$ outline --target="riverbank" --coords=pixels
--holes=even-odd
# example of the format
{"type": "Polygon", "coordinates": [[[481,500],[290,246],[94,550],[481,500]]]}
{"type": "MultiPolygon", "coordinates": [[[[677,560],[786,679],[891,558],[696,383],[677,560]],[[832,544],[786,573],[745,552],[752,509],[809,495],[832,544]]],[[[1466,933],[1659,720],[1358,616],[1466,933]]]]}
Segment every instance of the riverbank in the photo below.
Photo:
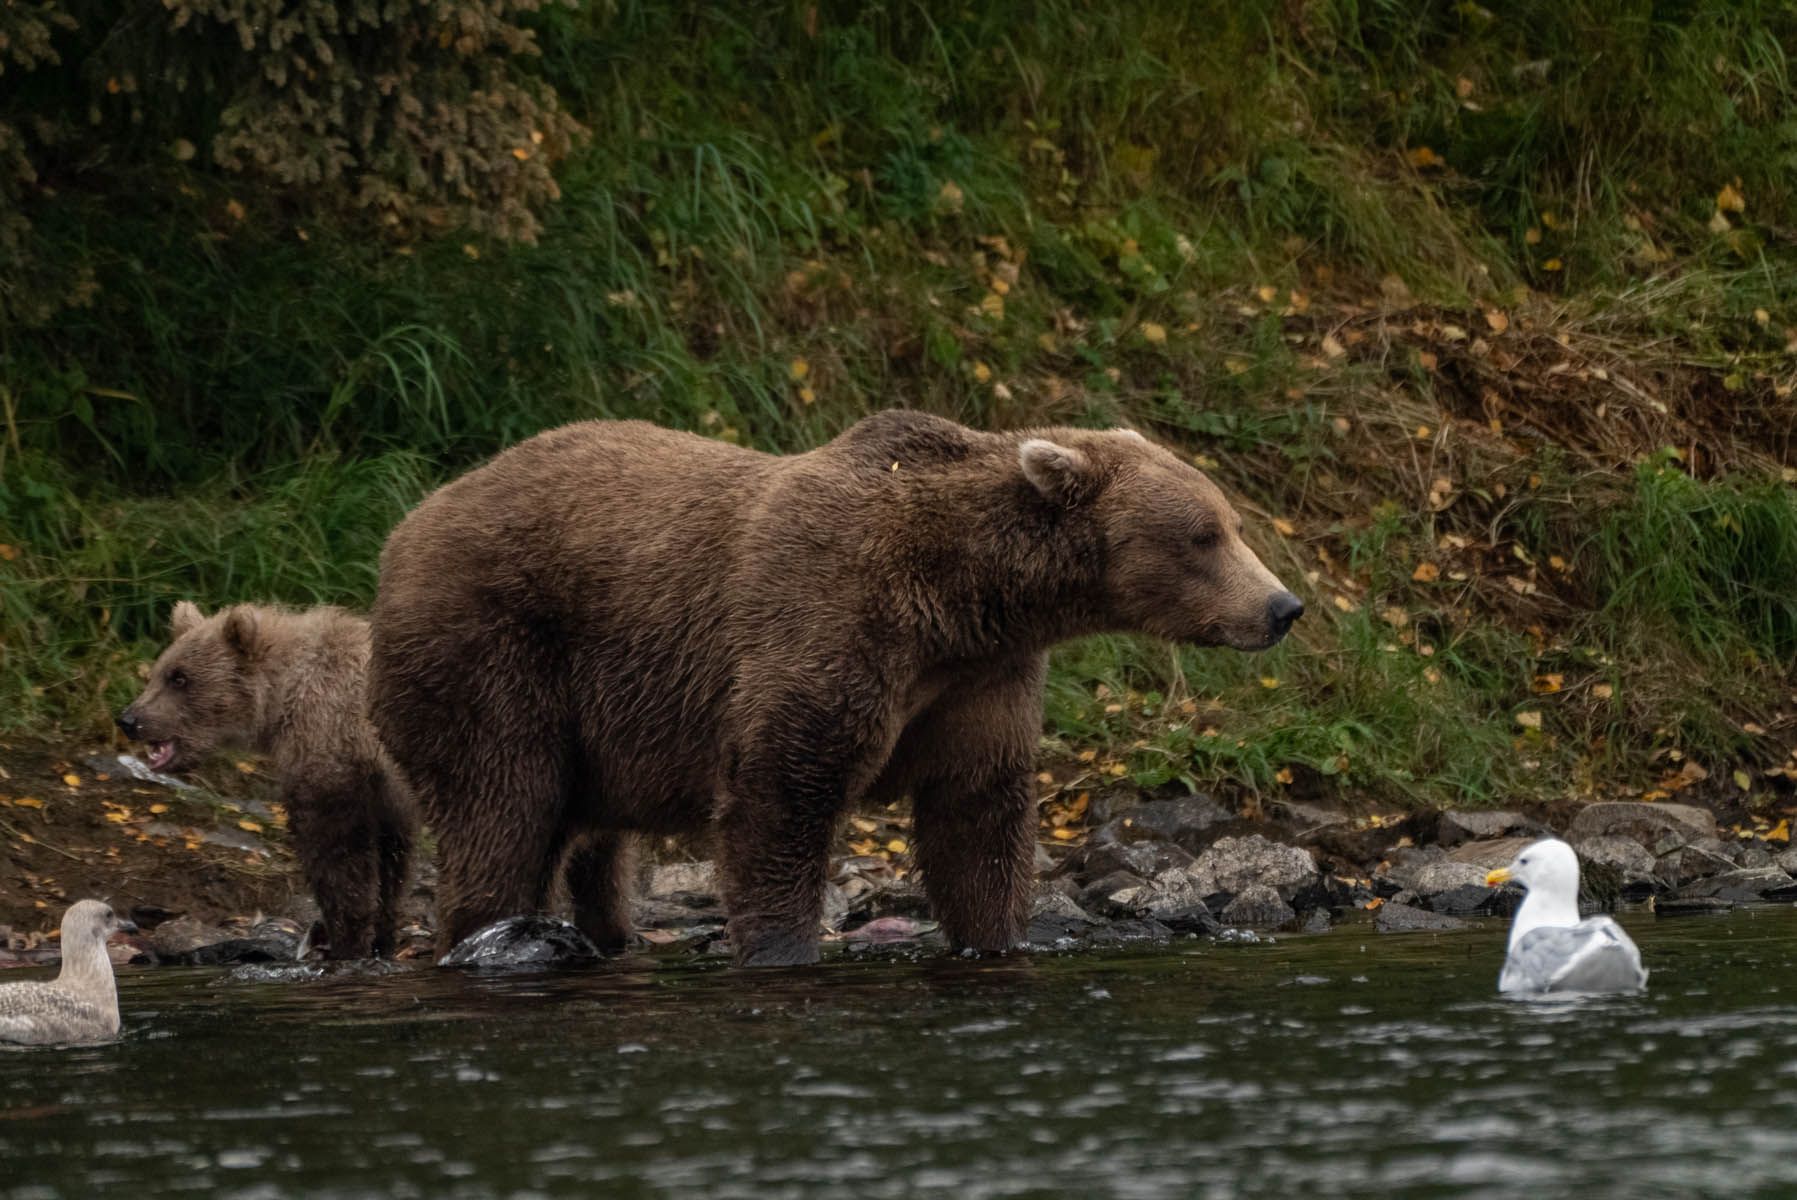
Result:
{"type": "MultiPolygon", "coordinates": [[[[1076,759],[1045,763],[1040,782],[1039,891],[1028,934],[1033,945],[1052,948],[1169,942],[1191,936],[1237,938],[1325,930],[1344,920],[1369,920],[1379,932],[1449,931],[1471,918],[1509,915],[1520,896],[1515,887],[1487,888],[1483,878],[1533,838],[1554,834],[1571,840],[1583,860],[1585,897],[1593,904],[1649,903],[1662,915],[1726,911],[1737,905],[1797,901],[1797,854],[1789,839],[1797,803],[1759,812],[1717,790],[1714,808],[1688,790],[1681,800],[1565,802],[1519,810],[1380,811],[1293,801],[1236,806],[1203,794],[1154,796],[1125,782],[1088,785],[1089,765],[1076,759]]],[[[285,837],[285,816],[253,761],[216,763],[185,786],[135,776],[112,746],[79,752],[15,743],[0,748],[0,966],[55,961],[53,930],[68,902],[103,896],[144,931],[118,948],[125,961],[203,964],[294,959],[316,914],[285,837]]],[[[912,865],[910,817],[902,805],[847,816],[835,846],[825,910],[826,938],[858,951],[879,944],[943,948],[912,865]]],[[[635,919],[642,949],[721,954],[724,916],[704,839],[666,840],[650,848],[635,919]]],[[[405,907],[400,957],[430,958],[434,872],[425,852],[405,907]]]]}

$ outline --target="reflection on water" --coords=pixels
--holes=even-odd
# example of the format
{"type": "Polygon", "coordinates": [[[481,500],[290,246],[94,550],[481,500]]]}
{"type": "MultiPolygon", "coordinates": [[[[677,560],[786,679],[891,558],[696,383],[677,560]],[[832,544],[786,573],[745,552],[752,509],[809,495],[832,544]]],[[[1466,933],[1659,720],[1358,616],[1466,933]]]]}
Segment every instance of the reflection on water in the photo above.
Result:
{"type": "Polygon", "coordinates": [[[1719,919],[1627,920],[1654,974],[1648,995],[1567,1004],[1498,999],[1503,928],[1446,936],[1381,937],[1362,927],[1248,947],[1199,942],[1134,954],[836,963],[812,970],[770,973],[632,959],[577,974],[482,977],[428,969],[261,979],[208,970],[123,973],[125,1038],[111,1047],[0,1053],[0,1197],[449,1197],[628,1196],[787,1197],[1002,1197],[1473,1196],[1504,1190],[1579,1197],[1797,1196],[1797,911],[1765,910],[1719,919]]]}

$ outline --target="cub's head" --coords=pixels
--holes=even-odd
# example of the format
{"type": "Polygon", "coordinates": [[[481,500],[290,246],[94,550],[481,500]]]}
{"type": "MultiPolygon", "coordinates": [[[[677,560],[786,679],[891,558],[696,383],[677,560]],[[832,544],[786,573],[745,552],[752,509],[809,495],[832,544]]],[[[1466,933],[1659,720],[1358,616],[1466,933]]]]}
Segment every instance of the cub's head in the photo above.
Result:
{"type": "Polygon", "coordinates": [[[1026,438],[1017,450],[1025,478],[1052,504],[1085,511],[1096,527],[1104,554],[1102,596],[1103,615],[1113,627],[1191,643],[1260,651],[1278,642],[1304,610],[1303,602],[1280,583],[1241,538],[1242,520],[1220,490],[1201,472],[1131,431],[1057,433],[1057,437],[1026,438]]]}
{"type": "Polygon", "coordinates": [[[173,608],[170,643],[151,668],[145,689],[118,715],[117,724],[127,737],[147,743],[146,761],[154,770],[178,770],[193,766],[214,749],[247,745],[254,741],[257,683],[264,644],[261,613],[253,606],[239,605],[205,617],[193,603],[182,601],[173,608]]]}

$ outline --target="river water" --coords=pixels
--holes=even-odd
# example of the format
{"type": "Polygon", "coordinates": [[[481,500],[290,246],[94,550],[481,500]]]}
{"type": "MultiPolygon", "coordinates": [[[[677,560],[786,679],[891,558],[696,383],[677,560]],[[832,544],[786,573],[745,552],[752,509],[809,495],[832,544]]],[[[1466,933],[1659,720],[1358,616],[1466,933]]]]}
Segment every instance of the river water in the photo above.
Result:
{"type": "Polygon", "coordinates": [[[1364,925],[1248,946],[1195,941],[1125,953],[839,961],[792,972],[743,972],[708,963],[632,958],[580,973],[481,976],[423,967],[272,982],[247,971],[157,969],[121,973],[125,1036],[108,1047],[0,1052],[0,1196],[11,1197],[612,1197],[1312,1197],[1797,1197],[1797,909],[1762,909],[1720,918],[1625,917],[1654,975],[1645,996],[1551,1003],[1499,999],[1494,990],[1505,930],[1497,922],[1462,934],[1380,936],[1364,925]]]}

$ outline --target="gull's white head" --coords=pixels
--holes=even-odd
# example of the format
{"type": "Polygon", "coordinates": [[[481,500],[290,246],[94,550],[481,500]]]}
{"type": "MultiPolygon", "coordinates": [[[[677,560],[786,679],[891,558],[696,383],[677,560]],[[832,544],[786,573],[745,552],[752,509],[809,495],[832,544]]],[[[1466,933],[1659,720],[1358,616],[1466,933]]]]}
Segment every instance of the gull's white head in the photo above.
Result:
{"type": "Polygon", "coordinates": [[[1513,881],[1528,890],[1512,924],[1511,944],[1515,945],[1523,935],[1541,926],[1572,926],[1579,922],[1578,897],[1580,870],[1576,853],[1565,841],[1549,838],[1531,844],[1518,853],[1509,866],[1491,871],[1485,879],[1489,887],[1513,881]]]}
{"type": "Polygon", "coordinates": [[[1580,873],[1578,859],[1572,847],[1562,840],[1549,838],[1531,844],[1518,853],[1509,866],[1492,871],[1487,875],[1486,884],[1492,886],[1513,881],[1522,885],[1529,893],[1571,899],[1576,903],[1580,873]]]}

